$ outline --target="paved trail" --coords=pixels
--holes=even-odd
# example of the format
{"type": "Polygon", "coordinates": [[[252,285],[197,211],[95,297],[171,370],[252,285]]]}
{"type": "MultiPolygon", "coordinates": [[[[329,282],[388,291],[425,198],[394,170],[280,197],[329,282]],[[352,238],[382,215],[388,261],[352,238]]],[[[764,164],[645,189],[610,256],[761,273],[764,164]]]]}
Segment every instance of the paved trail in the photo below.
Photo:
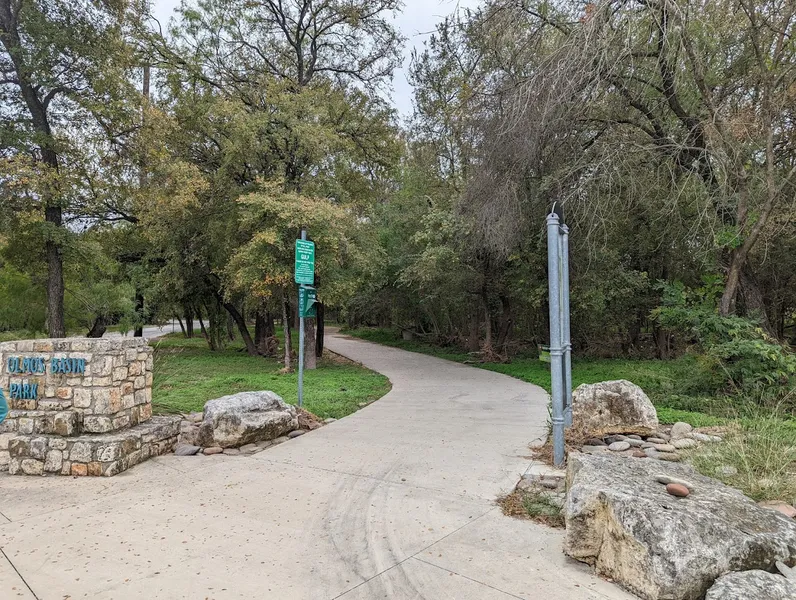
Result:
{"type": "Polygon", "coordinates": [[[529,463],[527,443],[545,432],[546,396],[541,389],[498,374],[416,354],[332,335],[327,338],[329,348],[387,375],[395,387],[384,398],[353,415],[297,439],[249,457],[159,457],[111,479],[0,477],[0,599],[155,599],[394,600],[627,600],[628,596],[561,554],[562,533],[503,516],[493,502],[499,493],[510,490],[529,463]]]}

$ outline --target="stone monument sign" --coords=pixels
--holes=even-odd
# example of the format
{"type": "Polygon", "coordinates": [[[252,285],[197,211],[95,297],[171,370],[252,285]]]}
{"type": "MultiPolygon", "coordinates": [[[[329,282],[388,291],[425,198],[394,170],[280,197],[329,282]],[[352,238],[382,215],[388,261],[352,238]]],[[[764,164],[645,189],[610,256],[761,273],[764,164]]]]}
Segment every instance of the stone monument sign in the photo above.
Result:
{"type": "Polygon", "coordinates": [[[10,474],[114,475],[146,459],[173,450],[179,431],[179,417],[152,417],[151,397],[153,356],[152,349],[143,338],[120,338],[103,339],[75,338],[13,341],[0,343],[0,393],[11,409],[6,420],[0,424],[0,468],[7,466],[10,474]]]}

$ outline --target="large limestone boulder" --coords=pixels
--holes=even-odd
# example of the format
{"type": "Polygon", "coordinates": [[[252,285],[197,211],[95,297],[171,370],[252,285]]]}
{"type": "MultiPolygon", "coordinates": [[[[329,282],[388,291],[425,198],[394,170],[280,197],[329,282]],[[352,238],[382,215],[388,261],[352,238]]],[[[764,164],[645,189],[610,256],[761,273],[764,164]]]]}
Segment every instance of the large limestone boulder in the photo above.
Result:
{"type": "Polygon", "coordinates": [[[688,465],[630,458],[572,453],[568,458],[567,481],[565,554],[594,566],[598,573],[612,579],[645,600],[697,600],[703,597],[716,578],[728,572],[754,569],[771,570],[778,560],[791,565],[796,559],[796,522],[777,512],[762,508],[738,491],[710,478],[699,475],[688,465]],[[684,498],[669,495],[663,483],[672,478],[686,484],[691,492],[684,498]]]}
{"type": "Polygon", "coordinates": [[[271,440],[284,435],[298,427],[297,411],[294,406],[286,404],[278,395],[270,391],[258,391],[254,392],[243,392],[208,401],[205,405],[203,417],[196,440],[197,445],[206,447],[219,446],[223,448],[230,448],[265,440],[271,440]]]}
{"type": "Polygon", "coordinates": [[[652,403],[640,387],[626,380],[615,380],[591,384],[583,384],[574,389],[572,401],[573,423],[576,428],[592,436],[601,437],[608,434],[623,433],[649,435],[655,433],[658,427],[657,413],[652,403]]]}
{"type": "Polygon", "coordinates": [[[758,570],[728,573],[719,578],[707,593],[705,600],[792,600],[796,599],[796,584],[782,576],[758,570]]]}

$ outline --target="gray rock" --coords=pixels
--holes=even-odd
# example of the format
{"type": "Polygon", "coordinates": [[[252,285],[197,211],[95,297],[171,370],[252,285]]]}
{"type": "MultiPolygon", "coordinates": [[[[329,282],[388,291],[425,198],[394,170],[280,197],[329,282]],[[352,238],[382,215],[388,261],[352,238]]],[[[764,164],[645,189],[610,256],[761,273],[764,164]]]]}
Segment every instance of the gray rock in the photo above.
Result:
{"type": "Polygon", "coordinates": [[[631,445],[631,447],[640,448],[644,446],[645,442],[639,439],[631,438],[627,438],[625,441],[631,445]]]}
{"type": "Polygon", "coordinates": [[[672,426],[670,434],[672,440],[684,438],[694,429],[690,424],[683,422],[677,422],[672,426]]]}
{"type": "Polygon", "coordinates": [[[630,439],[641,441],[642,439],[639,435],[635,434],[630,434],[632,435],[628,435],[627,438],[630,439]]]}
{"type": "Polygon", "coordinates": [[[270,440],[264,440],[256,443],[256,446],[261,449],[264,449],[269,447],[272,445],[274,445],[274,441],[270,440]]]}
{"type": "Polygon", "coordinates": [[[293,439],[300,436],[305,434],[307,430],[302,430],[298,429],[288,433],[287,436],[288,439],[293,439]]]}
{"type": "Polygon", "coordinates": [[[573,421],[574,426],[594,436],[623,433],[650,434],[657,430],[658,424],[657,414],[652,403],[640,387],[626,380],[617,380],[591,384],[583,384],[574,390],[572,399],[573,421]]]}
{"type": "Polygon", "coordinates": [[[277,445],[285,442],[289,440],[290,439],[286,436],[281,436],[272,440],[272,445],[277,445]]]}
{"type": "Polygon", "coordinates": [[[192,456],[197,454],[201,449],[199,446],[184,444],[179,444],[175,449],[175,455],[180,456],[192,456]]]}
{"type": "Polygon", "coordinates": [[[226,448],[223,450],[223,454],[228,455],[236,456],[241,454],[240,450],[236,448],[226,448]]]}
{"type": "Polygon", "coordinates": [[[223,452],[223,448],[215,446],[213,447],[209,447],[204,449],[203,452],[204,455],[211,455],[220,454],[223,452]]]}
{"type": "Polygon", "coordinates": [[[666,440],[662,438],[658,437],[648,437],[646,442],[653,444],[665,444],[666,440]]]}
{"type": "Polygon", "coordinates": [[[796,567],[789,567],[780,561],[776,561],[776,566],[777,570],[785,577],[796,584],[796,567]]]}
{"type": "Polygon", "coordinates": [[[782,576],[759,570],[749,570],[745,571],[729,573],[719,577],[707,593],[705,600],[794,600],[796,596],[796,583],[782,576]]]}
{"type": "MultiPolygon", "coordinates": [[[[572,557],[595,566],[598,574],[612,579],[645,600],[697,600],[703,597],[715,579],[730,571],[769,568],[778,560],[791,564],[796,558],[796,523],[776,512],[761,508],[738,491],[697,473],[689,465],[647,461],[628,460],[610,455],[593,456],[573,453],[568,458],[565,552],[572,557]],[[686,499],[673,498],[656,479],[663,476],[684,480],[692,484],[692,494],[686,499]]],[[[767,597],[751,595],[747,599],[767,597]]]]}
{"type": "Polygon", "coordinates": [[[680,462],[682,459],[681,455],[676,453],[660,452],[656,458],[661,461],[676,462],[680,462]]]}
{"type": "Polygon", "coordinates": [[[208,401],[205,405],[204,419],[200,427],[197,444],[203,446],[219,446],[225,448],[237,447],[262,440],[270,440],[281,436],[298,427],[297,411],[293,406],[285,404],[279,396],[269,390],[256,392],[244,392],[208,401]]]}
{"type": "Polygon", "coordinates": [[[587,453],[593,453],[597,452],[599,453],[603,453],[608,451],[608,447],[604,445],[602,446],[598,446],[584,445],[581,449],[582,452],[587,453]]]}
{"type": "Polygon", "coordinates": [[[698,442],[691,438],[677,438],[679,439],[674,439],[671,443],[672,446],[677,449],[686,449],[693,448],[698,446],[698,442]]]}
{"type": "MultiPolygon", "coordinates": [[[[183,445],[190,445],[192,446],[199,445],[199,427],[191,424],[187,427],[181,428],[178,438],[178,444],[183,445]]],[[[186,420],[181,423],[185,424],[186,420]]]]}
{"type": "Polygon", "coordinates": [[[698,432],[692,432],[687,436],[693,439],[698,441],[707,443],[711,442],[711,436],[709,435],[698,432]]]}
{"type": "Polygon", "coordinates": [[[259,449],[257,444],[247,444],[245,445],[240,447],[239,449],[241,453],[246,454],[251,454],[255,452],[259,449]]]}
{"type": "Polygon", "coordinates": [[[731,465],[721,465],[716,468],[716,475],[720,476],[729,477],[736,476],[738,472],[737,468],[731,465]]]}
{"type": "Polygon", "coordinates": [[[325,424],[329,424],[337,421],[337,419],[335,418],[330,417],[325,419],[324,419],[323,423],[325,424]]]}
{"type": "Polygon", "coordinates": [[[673,477],[666,475],[660,475],[655,477],[655,480],[659,483],[663,485],[667,485],[672,483],[682,485],[689,489],[689,490],[693,491],[695,486],[692,482],[686,480],[673,477]]]}
{"type": "Polygon", "coordinates": [[[587,438],[584,443],[585,445],[594,446],[602,446],[607,447],[608,445],[606,442],[599,438],[587,438]]]}
{"type": "Polygon", "coordinates": [[[663,443],[665,444],[655,444],[654,447],[657,451],[665,453],[672,453],[676,451],[676,447],[672,445],[663,443]]]}
{"type": "Polygon", "coordinates": [[[610,446],[612,444],[616,442],[625,441],[626,437],[623,435],[610,435],[605,438],[605,442],[610,446]]]}
{"type": "Polygon", "coordinates": [[[627,450],[631,448],[631,444],[626,441],[618,441],[610,444],[608,447],[609,450],[615,452],[619,452],[627,450]]]}

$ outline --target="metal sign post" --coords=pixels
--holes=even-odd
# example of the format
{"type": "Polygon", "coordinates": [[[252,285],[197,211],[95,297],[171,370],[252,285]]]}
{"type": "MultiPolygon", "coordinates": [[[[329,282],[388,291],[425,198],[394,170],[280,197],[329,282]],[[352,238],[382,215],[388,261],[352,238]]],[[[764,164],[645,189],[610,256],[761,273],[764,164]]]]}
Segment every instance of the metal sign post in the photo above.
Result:
{"type": "Polygon", "coordinates": [[[564,428],[572,425],[572,392],[570,324],[568,228],[563,222],[563,212],[560,205],[554,205],[553,209],[547,217],[549,299],[552,415],[554,463],[557,467],[563,465],[565,456],[564,428]]]}
{"type": "Polygon", "coordinates": [[[299,365],[298,372],[298,406],[303,407],[303,390],[305,317],[312,316],[311,312],[314,308],[314,288],[308,287],[314,285],[314,269],[315,247],[314,242],[306,240],[307,235],[306,230],[302,229],[300,240],[296,240],[295,249],[295,263],[294,278],[299,287],[299,354],[298,361],[299,365]],[[310,289],[312,301],[308,301],[310,297],[310,289]]]}
{"type": "Polygon", "coordinates": [[[557,214],[552,213],[547,216],[548,260],[549,297],[550,345],[552,412],[553,460],[555,466],[562,466],[565,458],[564,425],[564,410],[563,353],[561,331],[560,289],[559,230],[559,218],[557,214]]]}

